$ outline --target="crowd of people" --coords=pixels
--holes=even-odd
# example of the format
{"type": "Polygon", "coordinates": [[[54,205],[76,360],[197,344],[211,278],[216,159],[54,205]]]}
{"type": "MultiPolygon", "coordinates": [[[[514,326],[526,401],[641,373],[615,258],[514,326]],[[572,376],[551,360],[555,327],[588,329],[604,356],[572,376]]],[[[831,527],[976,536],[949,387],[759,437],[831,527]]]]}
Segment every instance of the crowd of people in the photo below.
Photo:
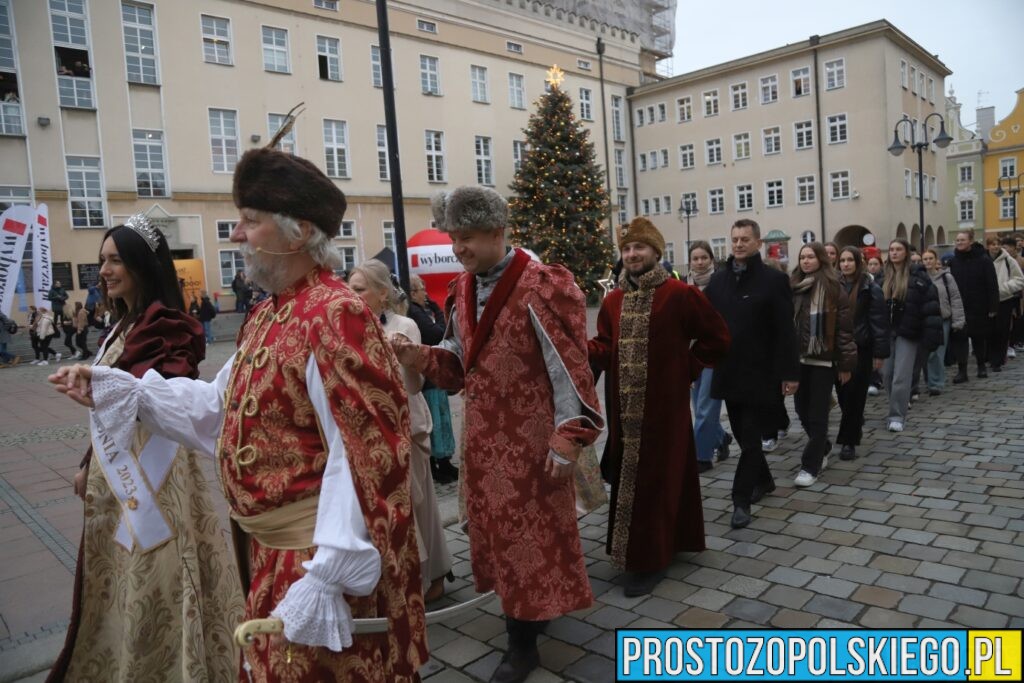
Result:
{"type": "MultiPolygon", "coordinates": [[[[807,438],[793,485],[811,487],[826,468],[833,448],[829,417],[833,391],[842,416],[835,440],[845,461],[858,457],[867,399],[879,375],[888,398],[886,428],[904,430],[919,374],[932,396],[943,390],[947,365],[957,366],[954,382],[967,381],[967,356],[973,348],[980,378],[1000,370],[1021,338],[1020,294],[1024,287],[1017,243],[986,248],[961,232],[947,270],[940,254],[893,240],[884,259],[866,259],[858,248],[813,243],[801,246],[790,273],[762,258],[760,225],[742,218],[730,228],[731,256],[719,265],[707,242],[692,243],[685,284],[662,265],[666,240],[651,222],[641,217],[620,228],[621,273],[600,306],[595,336],[587,333],[585,300],[569,269],[542,263],[506,243],[508,204],[491,188],[463,187],[434,198],[434,217],[462,266],[443,309],[430,299],[415,277],[406,296],[381,262],[367,261],[339,279],[333,242],[346,208],[345,195],[313,163],[271,148],[249,150],[236,166],[233,194],[241,216],[231,235],[247,263],[236,294],[244,311],[246,279],[272,295],[248,310],[235,352],[210,382],[196,379],[211,334],[200,303],[197,316],[187,312],[164,235],[141,215],[107,232],[100,244],[100,289],[110,324],[92,363],[63,366],[49,378],[61,392],[90,409],[91,447],[74,482],[86,513],[68,637],[50,680],[174,677],[183,680],[237,679],[240,660],[230,633],[244,619],[279,619],[279,633],[258,633],[240,661],[255,681],[414,681],[428,656],[426,604],[441,596],[452,566],[431,481],[459,481],[474,588],[498,594],[509,642],[492,682],[520,683],[541,663],[537,640],[551,620],[594,602],[577,524],[581,501],[604,500],[602,480],[611,486],[606,548],[629,596],[651,593],[678,552],[706,548],[699,475],[728,457],[734,440],[740,451],[732,486],[732,527],[749,525],[753,506],[777,487],[765,453],[789,432],[788,395],[807,438]],[[448,398],[459,391],[464,401],[461,467],[456,470],[448,398]],[[234,552],[226,545],[210,498],[223,494],[230,510],[234,552]],[[221,493],[207,484],[197,463],[204,456],[216,460],[221,493]],[[355,619],[384,618],[386,632],[361,632],[355,619]],[[604,428],[610,433],[599,467],[592,446],[604,428]],[[595,386],[605,376],[604,412],[595,386]],[[723,402],[730,429],[720,423],[723,402]]],[[[33,325],[46,358],[59,325],[42,306],[33,325]]]]}

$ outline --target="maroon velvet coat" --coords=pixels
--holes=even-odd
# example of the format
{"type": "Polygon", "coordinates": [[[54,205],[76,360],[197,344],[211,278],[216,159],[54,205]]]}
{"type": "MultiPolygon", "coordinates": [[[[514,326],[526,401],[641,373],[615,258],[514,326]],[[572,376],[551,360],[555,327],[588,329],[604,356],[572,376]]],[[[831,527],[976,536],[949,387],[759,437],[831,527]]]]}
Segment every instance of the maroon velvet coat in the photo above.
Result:
{"type": "MultiPolygon", "coordinates": [[[[629,571],[656,571],[666,568],[677,551],[702,551],[705,547],[701,495],[690,411],[690,385],[704,366],[711,366],[726,354],[731,339],[724,321],[698,289],[671,278],[658,287],[654,296],[649,327],[647,379],[640,451],[635,480],[635,490],[625,567],[629,571]]],[[[611,554],[623,452],[619,360],[620,318],[625,291],[617,288],[604,299],[597,322],[598,334],[589,342],[590,364],[607,372],[608,449],[601,469],[612,488],[608,527],[608,550],[611,554]]]]}

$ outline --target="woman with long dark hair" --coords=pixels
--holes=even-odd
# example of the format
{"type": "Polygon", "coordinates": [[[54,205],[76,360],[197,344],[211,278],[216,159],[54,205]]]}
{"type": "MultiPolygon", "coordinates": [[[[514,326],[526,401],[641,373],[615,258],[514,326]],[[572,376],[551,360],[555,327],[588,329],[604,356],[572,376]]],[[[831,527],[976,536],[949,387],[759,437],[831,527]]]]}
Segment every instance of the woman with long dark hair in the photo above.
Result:
{"type": "MultiPolygon", "coordinates": [[[[704,368],[691,386],[694,420],[694,437],[699,471],[703,473],[713,468],[713,462],[716,455],[719,461],[727,459],[732,438],[721,426],[721,400],[711,398],[710,391],[713,368],[704,368]]],[[[689,254],[689,271],[686,276],[686,283],[703,291],[717,267],[711,247],[705,240],[691,242],[689,254]]]]}
{"type": "Polygon", "coordinates": [[[885,303],[881,289],[866,270],[862,254],[859,248],[852,246],[842,247],[838,257],[841,291],[848,300],[853,314],[854,341],[857,348],[857,363],[848,382],[843,384],[837,382],[836,388],[838,400],[842,415],[836,441],[841,447],[840,460],[852,460],[856,458],[856,448],[861,442],[866,399],[873,372],[882,369],[885,358],[889,356],[889,335],[885,303]]]}
{"type": "Polygon", "coordinates": [[[857,360],[853,334],[853,319],[848,299],[842,295],[838,278],[825,249],[820,243],[814,242],[800,247],[798,263],[791,276],[794,310],[794,317],[800,354],[800,373],[799,386],[794,398],[795,408],[808,439],[801,458],[801,469],[793,481],[796,487],[812,486],[827,463],[827,457],[832,445],[827,439],[829,400],[837,371],[840,384],[848,383],[857,360]]]}
{"type": "Polygon", "coordinates": [[[942,340],[941,312],[936,289],[923,266],[910,263],[911,246],[905,239],[895,239],[890,243],[884,271],[883,295],[885,300],[890,331],[890,354],[883,367],[883,375],[889,398],[887,429],[893,432],[903,432],[909,403],[915,362],[921,344],[927,353],[939,347],[942,340]]]}
{"type": "MultiPolygon", "coordinates": [[[[95,411],[90,411],[91,447],[75,480],[75,492],[85,500],[85,520],[76,573],[72,616],[64,648],[50,674],[50,680],[125,680],[221,681],[238,680],[238,654],[231,635],[244,614],[239,575],[215,511],[197,453],[147,431],[141,424],[101,423],[95,411]]],[[[99,255],[101,291],[117,322],[97,351],[95,364],[116,367],[140,377],[151,369],[166,377],[196,377],[205,352],[201,325],[186,314],[166,238],[140,214],[104,234],[99,255]]],[[[105,390],[101,384],[92,385],[97,395],[105,390]]]]}

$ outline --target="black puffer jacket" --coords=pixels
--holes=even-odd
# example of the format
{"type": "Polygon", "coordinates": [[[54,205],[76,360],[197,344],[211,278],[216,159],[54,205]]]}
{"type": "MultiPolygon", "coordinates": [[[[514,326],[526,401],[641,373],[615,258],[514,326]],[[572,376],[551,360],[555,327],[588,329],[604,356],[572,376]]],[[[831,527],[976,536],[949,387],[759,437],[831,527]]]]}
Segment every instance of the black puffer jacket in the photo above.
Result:
{"type": "Polygon", "coordinates": [[[851,300],[856,286],[857,295],[854,310],[854,339],[860,353],[870,353],[872,358],[888,358],[890,354],[890,337],[888,311],[881,288],[873,281],[871,275],[864,273],[859,282],[853,283],[843,282],[843,291],[851,300]]]}
{"type": "Polygon", "coordinates": [[[920,340],[929,352],[942,345],[943,335],[941,312],[937,289],[923,266],[911,263],[906,295],[902,301],[890,299],[885,302],[889,313],[888,317],[891,330],[893,335],[916,341],[920,340]]]}
{"type": "Polygon", "coordinates": [[[971,335],[985,335],[991,331],[992,319],[990,315],[998,312],[999,306],[998,280],[993,263],[986,250],[980,243],[975,242],[967,252],[956,250],[950,268],[961,295],[966,319],[967,332],[971,335]]]}

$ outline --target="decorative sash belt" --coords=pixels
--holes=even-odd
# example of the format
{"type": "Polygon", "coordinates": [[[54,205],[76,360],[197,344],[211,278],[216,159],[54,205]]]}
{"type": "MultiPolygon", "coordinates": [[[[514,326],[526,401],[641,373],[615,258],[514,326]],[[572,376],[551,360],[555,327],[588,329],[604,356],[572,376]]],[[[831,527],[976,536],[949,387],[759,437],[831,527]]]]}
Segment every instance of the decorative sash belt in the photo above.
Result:
{"type": "Polygon", "coordinates": [[[244,517],[231,512],[231,518],[248,534],[253,537],[263,546],[281,550],[299,550],[308,548],[314,545],[313,541],[319,498],[318,494],[308,498],[254,515],[244,517]]]}

